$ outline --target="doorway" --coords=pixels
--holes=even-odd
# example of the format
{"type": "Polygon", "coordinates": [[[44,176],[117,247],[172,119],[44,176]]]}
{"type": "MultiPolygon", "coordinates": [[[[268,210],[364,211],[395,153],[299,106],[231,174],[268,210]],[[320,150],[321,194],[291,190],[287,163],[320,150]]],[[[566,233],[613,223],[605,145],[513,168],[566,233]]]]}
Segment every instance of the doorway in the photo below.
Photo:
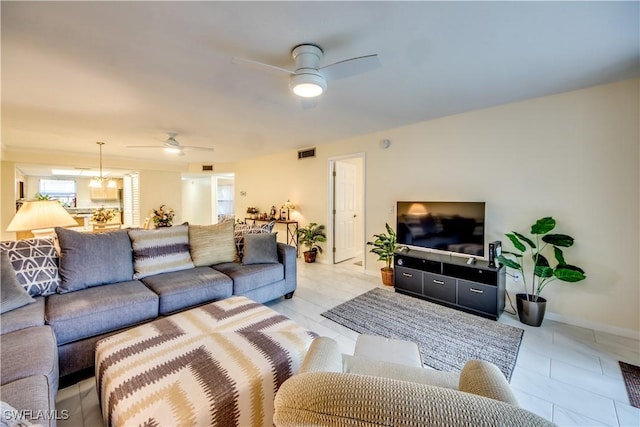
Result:
{"type": "Polygon", "coordinates": [[[337,158],[329,159],[330,199],[330,235],[332,239],[333,256],[332,258],[333,264],[344,263],[350,263],[363,268],[365,243],[364,238],[364,162],[365,158],[363,152],[337,158]]]}

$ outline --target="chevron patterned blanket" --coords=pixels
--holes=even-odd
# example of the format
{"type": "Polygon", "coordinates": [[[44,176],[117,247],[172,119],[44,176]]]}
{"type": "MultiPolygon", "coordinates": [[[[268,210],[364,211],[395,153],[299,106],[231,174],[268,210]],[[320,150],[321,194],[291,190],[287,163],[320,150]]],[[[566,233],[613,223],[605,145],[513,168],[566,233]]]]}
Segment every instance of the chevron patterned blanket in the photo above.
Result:
{"type": "Polygon", "coordinates": [[[276,391],[285,380],[297,372],[309,346],[316,334],[269,308],[242,297],[234,297],[153,321],[99,341],[96,348],[96,380],[105,426],[273,426],[273,401],[276,391]]]}

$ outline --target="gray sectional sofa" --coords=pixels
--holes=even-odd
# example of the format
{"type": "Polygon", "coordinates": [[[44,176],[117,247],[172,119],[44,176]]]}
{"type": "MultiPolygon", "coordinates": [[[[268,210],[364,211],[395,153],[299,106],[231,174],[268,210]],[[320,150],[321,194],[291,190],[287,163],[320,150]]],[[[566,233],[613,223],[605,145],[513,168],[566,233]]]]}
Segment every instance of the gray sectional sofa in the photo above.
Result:
{"type": "MultiPolygon", "coordinates": [[[[235,295],[244,295],[258,302],[264,302],[281,297],[290,298],[296,288],[296,251],[294,247],[277,242],[269,227],[257,227],[234,233],[233,223],[208,226],[189,226],[185,224],[158,230],[124,230],[100,234],[85,234],[63,229],[56,229],[60,249],[52,251],[53,239],[37,239],[21,242],[29,246],[29,251],[10,249],[18,242],[1,242],[0,249],[12,254],[11,260],[21,285],[33,295],[39,291],[45,295],[36,296],[34,302],[4,313],[1,317],[1,399],[20,411],[54,411],[59,378],[93,367],[95,343],[102,338],[156,318],[235,295]],[[48,271],[19,275],[31,265],[44,266],[49,261],[48,271]],[[43,276],[46,283],[25,283],[32,279],[43,276]],[[57,286],[50,284],[59,276],[57,286]]],[[[55,420],[36,419],[38,423],[55,425],[55,420]]]]}

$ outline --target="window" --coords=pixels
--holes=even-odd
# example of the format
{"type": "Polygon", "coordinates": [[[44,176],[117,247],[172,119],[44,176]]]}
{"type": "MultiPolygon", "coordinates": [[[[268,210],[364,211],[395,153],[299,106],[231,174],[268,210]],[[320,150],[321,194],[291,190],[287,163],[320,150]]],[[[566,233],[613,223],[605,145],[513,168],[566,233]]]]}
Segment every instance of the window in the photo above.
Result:
{"type": "Polygon", "coordinates": [[[58,200],[62,203],[64,207],[76,207],[76,181],[72,180],[41,179],[40,179],[39,182],[39,193],[44,196],[48,196],[49,198],[58,200]]]}
{"type": "Polygon", "coordinates": [[[135,174],[123,176],[123,198],[124,224],[125,226],[136,227],[140,226],[140,222],[139,191],[139,176],[135,174]]]}

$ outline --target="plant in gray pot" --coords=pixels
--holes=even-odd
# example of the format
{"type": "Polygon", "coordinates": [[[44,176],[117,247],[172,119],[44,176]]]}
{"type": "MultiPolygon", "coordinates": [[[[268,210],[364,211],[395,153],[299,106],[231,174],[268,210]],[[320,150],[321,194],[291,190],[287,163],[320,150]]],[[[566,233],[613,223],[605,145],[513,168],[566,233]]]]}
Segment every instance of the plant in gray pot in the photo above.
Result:
{"type": "Polygon", "coordinates": [[[514,232],[505,234],[517,252],[504,251],[496,257],[498,261],[507,267],[520,272],[525,292],[516,295],[517,308],[520,321],[525,324],[532,326],[541,326],[546,308],[546,299],[541,297],[541,293],[546,286],[556,280],[573,283],[581,281],[586,278],[585,272],[581,268],[566,262],[562,248],[572,247],[575,239],[565,234],[550,234],[557,224],[553,217],[545,217],[537,220],[531,227],[530,234],[534,236],[530,238],[520,233],[514,232]],[[552,251],[555,262],[555,267],[547,254],[552,251]],[[527,273],[527,268],[531,268],[531,272],[527,273]],[[531,283],[526,281],[530,277],[531,283]]]}

